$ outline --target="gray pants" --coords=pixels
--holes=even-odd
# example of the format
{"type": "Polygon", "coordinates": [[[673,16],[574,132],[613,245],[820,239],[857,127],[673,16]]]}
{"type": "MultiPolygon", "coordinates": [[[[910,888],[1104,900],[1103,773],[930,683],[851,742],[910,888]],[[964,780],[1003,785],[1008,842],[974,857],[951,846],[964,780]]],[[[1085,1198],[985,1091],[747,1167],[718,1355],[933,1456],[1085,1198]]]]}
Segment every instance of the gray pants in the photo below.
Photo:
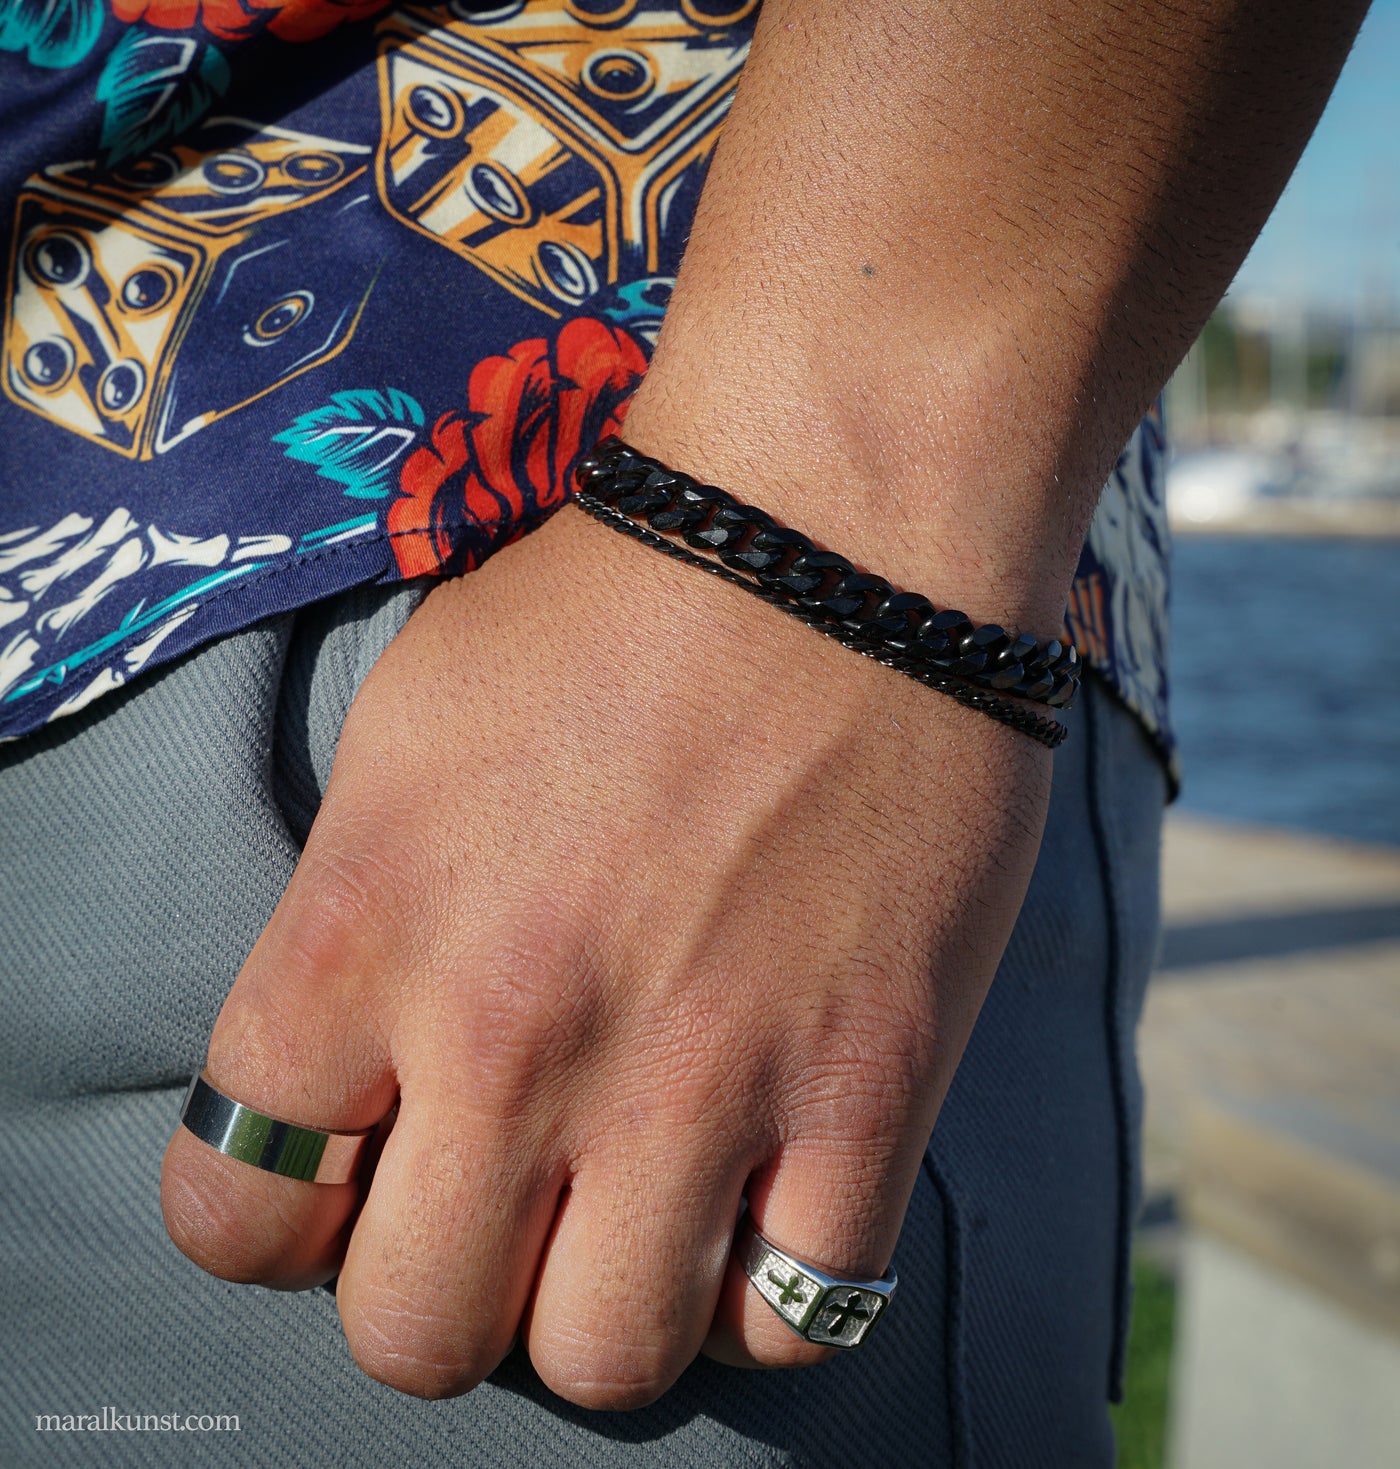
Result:
{"type": "Polygon", "coordinates": [[[415,588],[357,591],[226,639],[0,753],[0,1464],[474,1467],[568,1469],[578,1466],[1103,1466],[1114,1457],[1106,1407],[1122,1353],[1140,1105],[1132,1041],[1156,941],[1157,855],[1164,780],[1140,728],[1093,679],[1056,761],[1051,817],[1029,897],[930,1146],[896,1256],[901,1294],[870,1346],[810,1371],[742,1372],[699,1360],[657,1405],[631,1414],[586,1413],[550,1395],[519,1351],[467,1397],[421,1403],[367,1380],[350,1359],[329,1290],[285,1294],[204,1276],[167,1241],[157,1201],[160,1157],[226,991],[285,887],[323,790],[344,714],[359,682],[422,594],[415,588]],[[36,1427],[40,1415],[97,1414],[237,1414],[239,1431],[59,1432],[36,1427]]]}

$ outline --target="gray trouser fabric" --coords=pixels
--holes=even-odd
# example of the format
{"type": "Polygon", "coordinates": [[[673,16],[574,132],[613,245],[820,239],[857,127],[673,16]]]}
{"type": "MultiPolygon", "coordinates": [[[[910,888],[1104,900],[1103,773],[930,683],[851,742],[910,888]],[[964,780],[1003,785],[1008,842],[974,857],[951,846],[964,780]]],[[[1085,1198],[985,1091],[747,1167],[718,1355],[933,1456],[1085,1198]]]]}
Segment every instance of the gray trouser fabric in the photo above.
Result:
{"type": "Polygon", "coordinates": [[[1056,764],[1052,813],[1030,896],[936,1131],[896,1255],[901,1293],[871,1345],[810,1372],[743,1373],[700,1360],[656,1406],[631,1414],[588,1414],[552,1397],[519,1352],[468,1397],[426,1404],[367,1380],[350,1360],[328,1290],[291,1294],[225,1284],[201,1273],[168,1243],[158,1210],[159,1159],[225,993],[285,886],[323,789],[344,713],[359,682],[421,595],[412,588],[357,591],[223,640],[83,712],[0,752],[0,1464],[477,1467],[481,1469],[756,1465],[1101,1466],[1113,1462],[1106,1410],[1126,1315],[1126,1244],[1133,1209],[1139,1101],[1132,1038],[1156,941],[1157,846],[1165,783],[1139,726],[1092,680],[1056,764]],[[39,1414],[101,1414],[105,1406],[120,1414],[238,1414],[239,1432],[40,1432],[39,1414]]]}

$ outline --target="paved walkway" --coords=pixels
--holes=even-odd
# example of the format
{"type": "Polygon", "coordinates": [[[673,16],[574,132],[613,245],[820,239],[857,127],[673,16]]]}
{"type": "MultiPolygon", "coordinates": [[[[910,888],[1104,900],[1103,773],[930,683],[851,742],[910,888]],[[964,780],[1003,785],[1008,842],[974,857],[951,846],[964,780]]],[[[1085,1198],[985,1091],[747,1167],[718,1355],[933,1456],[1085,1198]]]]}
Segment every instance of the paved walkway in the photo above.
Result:
{"type": "Polygon", "coordinates": [[[1147,1091],[1146,1166],[1149,1208],[1166,1227],[1144,1230],[1139,1244],[1176,1274],[1181,1286],[1172,1389],[1172,1462],[1180,1469],[1230,1469],[1247,1463],[1298,1469],[1329,1463],[1373,1469],[1394,1464],[1400,1409],[1394,1386],[1400,1362],[1400,851],[1352,846],[1285,832],[1212,823],[1173,813],[1164,848],[1165,941],[1162,963],[1150,991],[1139,1048],[1147,1091]],[[1171,1226],[1176,1206],[1190,1227],[1171,1226]]]}
{"type": "Polygon", "coordinates": [[[1357,1138],[1400,1139],[1400,850],[1361,847],[1272,829],[1235,826],[1174,813],[1169,820],[1164,850],[1164,914],[1166,926],[1163,963],[1150,991],[1139,1048],[1147,1095],[1145,1130],[1148,1199],[1174,1193],[1179,1184],[1186,1123],[1197,1097],[1244,1101],[1288,1095],[1310,1098],[1346,1120],[1357,1138]]]}

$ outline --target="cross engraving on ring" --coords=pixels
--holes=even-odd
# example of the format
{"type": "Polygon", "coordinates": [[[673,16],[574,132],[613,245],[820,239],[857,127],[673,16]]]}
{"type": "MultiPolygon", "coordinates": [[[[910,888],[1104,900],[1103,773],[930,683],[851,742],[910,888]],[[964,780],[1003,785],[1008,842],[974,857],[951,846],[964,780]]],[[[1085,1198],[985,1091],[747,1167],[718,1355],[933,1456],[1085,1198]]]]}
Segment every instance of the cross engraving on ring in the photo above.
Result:
{"type": "Polygon", "coordinates": [[[795,1273],[786,1281],[776,1270],[769,1270],[768,1279],[781,1289],[779,1304],[783,1306],[805,1302],[806,1296],[799,1287],[804,1284],[803,1277],[795,1273]]]}
{"type": "Polygon", "coordinates": [[[847,1297],[844,1303],[833,1302],[827,1307],[828,1315],[827,1329],[831,1336],[838,1337],[844,1334],[848,1324],[855,1324],[857,1330],[860,1322],[870,1320],[873,1313],[862,1304],[860,1295],[853,1291],[847,1297]]]}

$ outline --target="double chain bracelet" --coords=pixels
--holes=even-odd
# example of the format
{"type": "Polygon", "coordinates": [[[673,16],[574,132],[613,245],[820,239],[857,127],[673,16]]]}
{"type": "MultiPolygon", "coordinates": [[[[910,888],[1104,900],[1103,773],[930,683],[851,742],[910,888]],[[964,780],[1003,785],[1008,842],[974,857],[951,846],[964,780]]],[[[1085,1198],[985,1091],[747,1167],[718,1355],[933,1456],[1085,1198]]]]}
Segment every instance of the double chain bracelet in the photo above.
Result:
{"type": "Polygon", "coordinates": [[[611,436],[578,464],[576,504],[606,525],[739,586],[847,646],[1055,749],[1066,738],[1066,726],[1012,701],[1012,696],[1057,710],[1071,707],[1078,689],[1082,664],[1072,643],[1014,635],[996,624],[975,624],[959,610],[937,608],[926,596],[898,589],[812,541],[764,511],[675,470],[611,436]]]}

